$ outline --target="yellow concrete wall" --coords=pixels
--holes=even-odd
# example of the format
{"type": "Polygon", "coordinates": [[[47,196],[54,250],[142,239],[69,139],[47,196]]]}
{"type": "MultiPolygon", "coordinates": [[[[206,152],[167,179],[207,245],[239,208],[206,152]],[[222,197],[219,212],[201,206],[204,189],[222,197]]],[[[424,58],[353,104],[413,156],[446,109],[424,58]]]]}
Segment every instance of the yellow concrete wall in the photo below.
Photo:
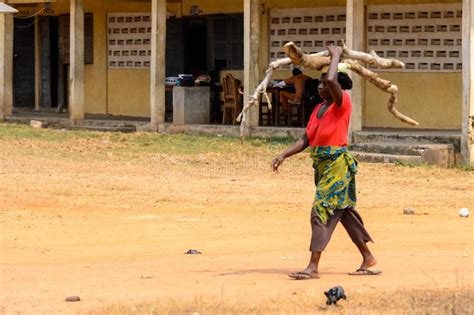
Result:
{"type": "Polygon", "coordinates": [[[400,5],[407,4],[415,4],[436,3],[456,3],[463,2],[460,0],[365,0],[365,5],[372,5],[393,4],[402,4],[400,5]]]}
{"type": "MultiPolygon", "coordinates": [[[[411,127],[396,120],[387,110],[386,106],[388,98],[386,93],[379,91],[370,84],[366,84],[366,104],[364,104],[364,127],[414,128],[427,129],[461,129],[462,81],[462,72],[448,73],[393,73],[385,72],[380,74],[383,78],[391,81],[398,85],[400,90],[397,107],[402,112],[417,120],[421,124],[416,127],[411,127]]],[[[347,1],[313,1],[273,0],[264,0],[267,10],[275,8],[329,6],[345,6],[347,1]]],[[[365,5],[432,3],[459,3],[459,0],[441,0],[437,1],[429,0],[366,0],[365,5]]],[[[283,79],[291,75],[291,71],[282,70],[274,72],[274,79],[283,79]]],[[[314,78],[319,78],[320,72],[307,69],[304,73],[314,78]]],[[[268,58],[268,41],[261,52],[268,58]]]]}
{"type": "MultiPolygon", "coordinates": [[[[386,106],[388,98],[386,93],[381,92],[368,83],[366,87],[366,99],[364,121],[364,127],[374,127],[436,129],[460,129],[462,114],[462,72],[448,73],[393,73],[381,72],[379,76],[391,81],[399,87],[398,103],[397,108],[403,113],[417,120],[421,124],[416,127],[411,127],[398,121],[387,111],[386,106]]],[[[416,0],[366,0],[365,5],[441,3],[458,3],[463,2],[458,0],[416,0]]]]}
{"type": "Polygon", "coordinates": [[[191,6],[196,5],[202,10],[202,15],[232,13],[243,12],[243,0],[227,0],[223,1],[197,0],[182,0],[181,5],[178,3],[168,3],[167,5],[168,11],[173,13],[176,17],[189,16],[190,12],[191,6]]]}
{"type": "MultiPolygon", "coordinates": [[[[418,121],[421,124],[415,128],[429,129],[431,128],[438,129],[457,129],[461,128],[462,80],[462,73],[394,73],[382,72],[379,76],[392,82],[399,87],[398,104],[395,106],[403,113],[418,121]]],[[[401,123],[390,114],[387,109],[388,94],[380,91],[368,83],[366,89],[366,97],[364,127],[378,127],[407,128],[408,125],[401,123]]]]}
{"type": "Polygon", "coordinates": [[[150,3],[115,2],[107,1],[88,0],[85,4],[85,8],[86,12],[94,12],[95,29],[94,30],[94,49],[96,61],[86,74],[88,79],[86,83],[91,89],[90,94],[86,95],[86,102],[89,100],[93,104],[88,108],[97,112],[115,115],[140,116],[150,116],[150,102],[149,98],[150,90],[149,70],[127,69],[108,69],[107,62],[107,13],[126,12],[151,12],[151,7],[150,3]],[[96,96],[100,96],[100,100],[95,99],[96,96]],[[98,92],[93,95],[93,91],[98,92]]]}
{"type": "MultiPolygon", "coordinates": [[[[151,8],[150,3],[109,1],[86,0],[84,6],[85,12],[90,12],[94,13],[94,64],[85,66],[85,112],[89,113],[136,116],[150,116],[150,103],[149,98],[150,82],[148,70],[124,69],[108,69],[107,62],[107,13],[126,12],[151,12],[151,8]]],[[[69,3],[56,3],[52,5],[56,14],[69,14],[69,3]]]]}
{"type": "Polygon", "coordinates": [[[108,70],[108,101],[109,113],[115,115],[122,115],[148,117],[150,116],[150,72],[147,70],[122,70],[108,70]]]}
{"type": "Polygon", "coordinates": [[[325,7],[346,6],[346,1],[344,0],[286,0],[264,0],[260,2],[262,2],[266,7],[278,9],[285,8],[298,8],[319,7],[325,7]]]}
{"type": "MultiPolygon", "coordinates": [[[[149,70],[108,70],[107,64],[106,17],[108,12],[151,12],[150,2],[133,2],[90,0],[85,0],[85,12],[94,12],[94,65],[86,65],[86,113],[107,113],[116,115],[149,116],[149,70]]],[[[400,89],[398,109],[420,122],[419,128],[460,128],[462,85],[461,73],[383,73],[382,76],[398,85],[400,89]]],[[[364,127],[408,127],[393,118],[386,110],[387,94],[380,92],[367,84],[367,97],[365,106],[364,127]]],[[[168,3],[168,10],[177,16],[188,15],[191,5],[198,5],[204,15],[243,12],[243,0],[212,1],[204,0],[183,0],[181,5],[177,3],[168,3]]],[[[319,6],[346,6],[346,0],[262,0],[262,12],[268,13],[261,16],[263,20],[268,19],[269,9],[280,8],[299,8],[319,6]]],[[[433,0],[396,0],[365,0],[366,5],[389,4],[430,3],[433,0]]],[[[268,61],[268,38],[262,38],[261,59],[264,69],[268,61]]],[[[68,13],[69,3],[54,3],[55,14],[68,13]]],[[[274,78],[282,79],[291,75],[291,71],[276,71],[274,78]]],[[[321,74],[317,71],[308,70],[304,73],[316,78],[321,74]]],[[[236,78],[242,79],[242,70],[232,71],[236,78]]],[[[461,1],[449,0],[435,2],[453,3],[461,1]]],[[[265,28],[262,32],[262,37],[269,33],[265,28]]]]}

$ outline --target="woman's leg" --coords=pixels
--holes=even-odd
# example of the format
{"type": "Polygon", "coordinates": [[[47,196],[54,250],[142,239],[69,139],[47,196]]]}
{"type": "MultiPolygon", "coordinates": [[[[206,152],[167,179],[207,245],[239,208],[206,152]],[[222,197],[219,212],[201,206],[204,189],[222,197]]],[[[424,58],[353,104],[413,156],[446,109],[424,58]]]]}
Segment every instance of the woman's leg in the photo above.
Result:
{"type": "Polygon", "coordinates": [[[312,211],[311,218],[312,234],[310,248],[311,254],[309,262],[306,268],[301,271],[290,274],[290,277],[297,279],[307,279],[306,275],[313,277],[317,277],[319,270],[319,263],[322,253],[326,247],[334,231],[336,226],[340,219],[343,214],[343,210],[335,210],[333,215],[329,216],[326,224],[323,224],[317,216],[312,211]]]}
{"type": "Polygon", "coordinates": [[[352,240],[356,245],[360,252],[362,256],[363,260],[360,266],[360,269],[365,270],[373,266],[378,262],[367,246],[368,241],[374,242],[365,228],[362,219],[357,211],[353,208],[348,208],[344,210],[343,214],[340,219],[342,224],[348,233],[352,240]]]}
{"type": "Polygon", "coordinates": [[[318,274],[319,272],[319,268],[318,270],[320,258],[322,253],[321,251],[317,252],[311,252],[310,260],[308,265],[305,269],[300,272],[304,273],[313,274],[318,274]]]}
{"type": "Polygon", "coordinates": [[[377,260],[376,259],[369,249],[366,242],[363,243],[356,243],[356,245],[360,252],[363,258],[363,260],[361,264],[359,269],[365,270],[377,264],[377,260]]]}

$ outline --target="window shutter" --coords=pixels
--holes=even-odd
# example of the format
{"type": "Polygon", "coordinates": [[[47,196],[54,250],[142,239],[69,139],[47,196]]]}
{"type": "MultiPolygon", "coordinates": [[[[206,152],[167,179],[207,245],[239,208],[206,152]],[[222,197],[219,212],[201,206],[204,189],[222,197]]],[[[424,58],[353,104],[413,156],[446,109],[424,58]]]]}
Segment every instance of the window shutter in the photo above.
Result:
{"type": "Polygon", "coordinates": [[[228,25],[226,16],[219,16],[217,17],[212,17],[210,25],[211,25],[210,32],[210,43],[212,43],[211,52],[212,59],[211,60],[211,68],[215,68],[216,64],[216,59],[220,62],[217,62],[222,67],[224,62],[226,63],[224,67],[228,69],[229,63],[227,57],[227,41],[228,37],[227,26],[228,25]]]}
{"type": "MultiPolygon", "coordinates": [[[[94,56],[93,51],[94,51],[93,40],[94,39],[93,32],[93,26],[94,26],[92,13],[86,13],[84,17],[84,58],[85,64],[93,64],[94,60],[94,56]]],[[[70,15],[62,15],[59,17],[60,25],[60,47],[63,58],[64,64],[70,64],[70,15]]]]}
{"type": "Polygon", "coordinates": [[[84,56],[85,64],[93,64],[94,62],[94,51],[93,36],[94,32],[93,31],[94,23],[93,14],[91,13],[87,13],[86,15],[85,13],[84,28],[84,43],[85,49],[84,56]]]}
{"type": "Polygon", "coordinates": [[[218,61],[219,66],[224,66],[225,69],[230,70],[243,69],[243,16],[239,14],[240,15],[235,15],[215,16],[210,18],[210,35],[209,35],[211,46],[211,56],[210,67],[215,69],[217,61],[218,61]]]}
{"type": "Polygon", "coordinates": [[[182,19],[169,19],[167,22],[166,49],[166,76],[175,76],[178,74],[183,73],[184,64],[183,49],[183,26],[182,19]]]}
{"type": "Polygon", "coordinates": [[[228,65],[230,69],[243,69],[243,19],[241,15],[235,15],[229,17],[229,29],[228,27],[229,36],[228,47],[229,65],[228,65]]]}

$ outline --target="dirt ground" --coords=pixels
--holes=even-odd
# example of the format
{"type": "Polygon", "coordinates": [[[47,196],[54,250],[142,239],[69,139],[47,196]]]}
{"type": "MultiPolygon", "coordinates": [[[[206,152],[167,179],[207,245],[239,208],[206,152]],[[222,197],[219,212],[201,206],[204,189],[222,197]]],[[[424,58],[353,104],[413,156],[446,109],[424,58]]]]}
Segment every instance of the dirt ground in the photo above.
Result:
{"type": "MultiPolygon", "coordinates": [[[[97,310],[109,304],[132,304],[159,300],[205,298],[256,304],[265,299],[276,299],[307,294],[318,294],[335,285],[343,285],[347,292],[379,292],[418,288],[446,289],[473,288],[473,217],[461,218],[456,214],[462,206],[474,210],[474,171],[361,163],[358,176],[358,208],[375,243],[370,245],[379,262],[375,269],[384,271],[381,276],[357,277],[346,275],[360,264],[359,254],[342,227],[338,228],[321,261],[320,280],[291,281],[286,274],[306,267],[310,235],[309,210],[314,192],[311,163],[306,153],[285,161],[279,174],[270,172],[269,161],[281,147],[239,145],[236,141],[222,145],[222,150],[207,152],[205,148],[191,154],[176,151],[170,153],[155,151],[152,144],[145,144],[146,152],[128,143],[126,137],[114,143],[106,135],[91,139],[71,138],[58,141],[7,136],[0,138],[0,182],[1,272],[0,313],[63,314],[97,310]],[[81,302],[68,303],[63,300],[69,295],[80,295],[81,302]],[[402,215],[404,207],[413,207],[417,215],[402,215]],[[199,249],[202,255],[184,255],[188,249],[199,249]]],[[[167,136],[173,149],[173,137],[167,136]]]]}

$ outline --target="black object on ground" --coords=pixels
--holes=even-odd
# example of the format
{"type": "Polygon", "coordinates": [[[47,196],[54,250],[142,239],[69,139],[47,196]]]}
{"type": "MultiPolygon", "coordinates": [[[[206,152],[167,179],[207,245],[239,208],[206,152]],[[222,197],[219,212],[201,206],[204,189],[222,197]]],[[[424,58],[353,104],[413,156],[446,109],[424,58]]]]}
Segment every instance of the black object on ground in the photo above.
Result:
{"type": "Polygon", "coordinates": [[[193,255],[197,254],[201,254],[203,253],[198,250],[194,249],[190,249],[186,252],[185,253],[185,254],[189,254],[193,255]]]}
{"type": "Polygon", "coordinates": [[[325,292],[324,293],[327,298],[326,304],[329,305],[333,304],[336,305],[338,300],[342,299],[346,300],[346,296],[344,290],[341,286],[337,286],[335,287],[334,287],[325,292]]]}

